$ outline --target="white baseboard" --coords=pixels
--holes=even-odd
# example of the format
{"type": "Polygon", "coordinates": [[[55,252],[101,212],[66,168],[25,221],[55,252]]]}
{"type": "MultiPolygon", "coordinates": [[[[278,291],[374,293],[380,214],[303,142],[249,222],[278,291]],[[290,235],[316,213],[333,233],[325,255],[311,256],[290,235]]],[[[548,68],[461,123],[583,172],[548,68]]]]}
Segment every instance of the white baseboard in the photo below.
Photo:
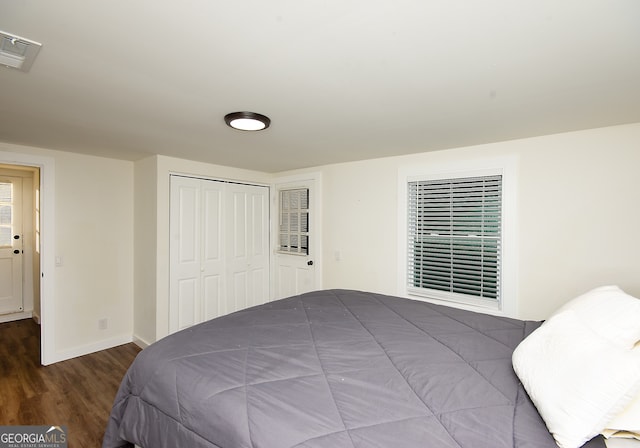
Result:
{"type": "Polygon", "coordinates": [[[135,335],[133,335],[133,337],[132,342],[142,349],[143,349],[149,346],[151,343],[135,335]]]}
{"type": "Polygon", "coordinates": [[[13,321],[26,319],[31,318],[32,318],[32,311],[24,311],[22,312],[0,315],[0,323],[4,323],[13,321]]]}
{"type": "Polygon", "coordinates": [[[56,351],[54,358],[53,363],[62,361],[100,351],[104,350],[132,342],[133,340],[131,335],[122,335],[82,346],[60,351],[56,351]]]}

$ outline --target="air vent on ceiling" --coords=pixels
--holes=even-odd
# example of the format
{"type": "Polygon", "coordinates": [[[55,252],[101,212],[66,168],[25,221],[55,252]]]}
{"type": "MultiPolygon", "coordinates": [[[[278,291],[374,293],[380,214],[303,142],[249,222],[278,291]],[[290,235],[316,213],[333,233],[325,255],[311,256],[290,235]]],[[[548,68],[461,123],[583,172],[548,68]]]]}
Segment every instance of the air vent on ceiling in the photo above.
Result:
{"type": "Polygon", "coordinates": [[[27,72],[30,68],[42,45],[42,44],[8,33],[0,31],[0,64],[22,71],[27,72]]]}

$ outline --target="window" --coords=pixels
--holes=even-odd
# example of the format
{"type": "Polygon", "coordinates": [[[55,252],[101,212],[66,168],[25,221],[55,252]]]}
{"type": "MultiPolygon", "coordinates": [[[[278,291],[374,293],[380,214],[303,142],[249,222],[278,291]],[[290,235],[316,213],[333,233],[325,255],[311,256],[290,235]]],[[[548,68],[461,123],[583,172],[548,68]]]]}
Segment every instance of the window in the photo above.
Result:
{"type": "Polygon", "coordinates": [[[305,255],[309,255],[309,190],[306,188],[281,190],[279,197],[280,206],[279,229],[279,244],[278,251],[283,253],[305,255]]]}
{"type": "Polygon", "coordinates": [[[12,184],[10,183],[0,182],[0,247],[10,247],[12,244],[12,219],[13,205],[12,184]]]}
{"type": "Polygon", "coordinates": [[[400,251],[403,283],[401,290],[408,295],[440,302],[444,301],[463,308],[481,308],[502,314],[515,316],[514,278],[515,274],[513,243],[515,223],[514,164],[506,159],[493,166],[458,170],[434,171],[421,174],[414,169],[401,175],[401,200],[407,208],[402,210],[400,251]]]}

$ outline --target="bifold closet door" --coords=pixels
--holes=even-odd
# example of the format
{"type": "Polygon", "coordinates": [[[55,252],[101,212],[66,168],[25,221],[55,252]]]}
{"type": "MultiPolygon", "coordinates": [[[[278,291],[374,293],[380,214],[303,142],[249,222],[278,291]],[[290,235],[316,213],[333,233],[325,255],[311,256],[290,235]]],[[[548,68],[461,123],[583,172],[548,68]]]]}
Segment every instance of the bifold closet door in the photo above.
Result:
{"type": "Polygon", "coordinates": [[[226,288],[227,298],[225,304],[230,307],[225,312],[230,312],[267,302],[269,297],[269,195],[268,188],[250,185],[234,184],[228,184],[225,196],[226,208],[225,219],[226,225],[225,229],[227,278],[226,288]]]}
{"type": "Polygon", "coordinates": [[[171,176],[170,215],[170,290],[169,331],[174,332],[219,315],[224,287],[225,266],[224,261],[224,245],[222,245],[224,184],[177,176],[171,176]]]}
{"type": "Polygon", "coordinates": [[[171,333],[198,323],[253,305],[266,302],[269,294],[269,237],[268,188],[175,176],[171,176],[170,219],[170,266],[169,329],[171,333]]]}

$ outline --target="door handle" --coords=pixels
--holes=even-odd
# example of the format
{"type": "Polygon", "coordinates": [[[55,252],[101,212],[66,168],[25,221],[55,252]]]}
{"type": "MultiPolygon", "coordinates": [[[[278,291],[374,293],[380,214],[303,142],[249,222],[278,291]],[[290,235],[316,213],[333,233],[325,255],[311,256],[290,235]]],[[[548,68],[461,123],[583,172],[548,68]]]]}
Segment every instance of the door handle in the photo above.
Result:
{"type": "Polygon", "coordinates": [[[14,238],[16,240],[20,239],[20,235],[14,235],[13,239],[14,238]]]}
{"type": "Polygon", "coordinates": [[[315,263],[311,260],[309,260],[307,263],[308,266],[311,266],[315,263]]]}
{"type": "Polygon", "coordinates": [[[16,249],[12,252],[15,254],[19,254],[20,252],[20,250],[16,249]]]}

